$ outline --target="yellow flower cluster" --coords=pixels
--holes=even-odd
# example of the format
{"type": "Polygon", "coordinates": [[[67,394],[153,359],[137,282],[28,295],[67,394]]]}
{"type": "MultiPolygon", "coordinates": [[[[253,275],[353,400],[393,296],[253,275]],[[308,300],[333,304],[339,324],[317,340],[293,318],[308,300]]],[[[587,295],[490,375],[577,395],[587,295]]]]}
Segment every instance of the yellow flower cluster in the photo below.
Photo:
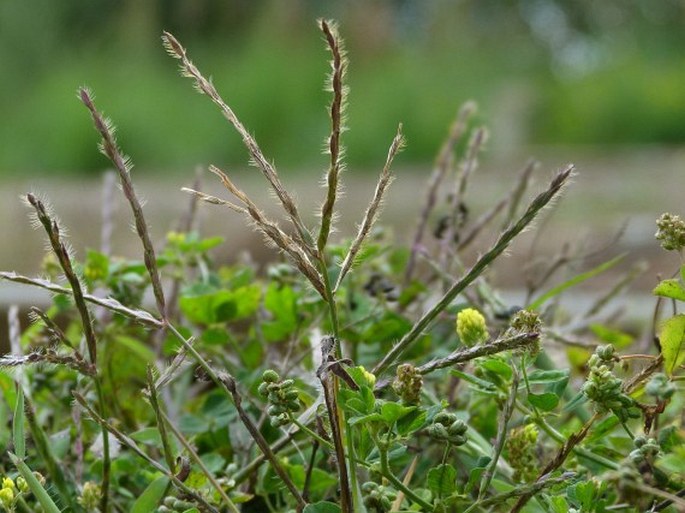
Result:
{"type": "Polygon", "coordinates": [[[5,511],[10,512],[14,512],[14,504],[16,496],[16,486],[13,480],[7,476],[2,479],[2,487],[0,490],[0,503],[5,511]]]}
{"type": "MultiPolygon", "coordinates": [[[[17,499],[22,495],[26,498],[31,493],[27,482],[22,476],[18,476],[15,480],[6,476],[1,479],[0,498],[0,511],[4,511],[8,513],[14,513],[16,508],[17,499]]],[[[43,485],[45,481],[44,477],[38,472],[34,472],[34,475],[43,485]]]]}
{"type": "Polygon", "coordinates": [[[487,341],[489,337],[484,316],[478,310],[471,308],[466,308],[458,312],[456,324],[456,331],[462,344],[469,347],[487,341]]]}

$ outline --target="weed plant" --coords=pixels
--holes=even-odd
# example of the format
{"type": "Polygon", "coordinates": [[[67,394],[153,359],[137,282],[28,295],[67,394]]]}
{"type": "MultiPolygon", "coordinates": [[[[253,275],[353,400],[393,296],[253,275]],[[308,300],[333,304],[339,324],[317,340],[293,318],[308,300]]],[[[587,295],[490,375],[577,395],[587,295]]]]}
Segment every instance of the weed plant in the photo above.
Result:
{"type": "MultiPolygon", "coordinates": [[[[171,34],[163,34],[164,45],[199,92],[208,97],[240,135],[255,167],[262,173],[283,211],[285,225],[271,218],[221,168],[209,166],[226,190],[230,200],[189,188],[191,208],[161,249],[153,246],[142,207],[131,181],[131,163],[117,146],[112,125],[101,115],[88,89],[78,93],[102,139],[101,149],[116,169],[143,248],[141,261],[117,258],[108,250],[89,250],[81,261],[70,250],[60,223],[41,197],[26,195],[37,225],[46,232],[50,250],[40,279],[3,271],[1,278],[49,290],[54,300],[47,310],[32,308],[33,324],[20,334],[16,308],[10,314],[12,353],[1,358],[2,446],[0,505],[6,512],[307,512],[537,512],[682,511],[685,506],[682,373],[685,314],[672,315],[634,354],[625,352],[639,339],[618,329],[605,313],[608,300],[621,294],[635,272],[620,281],[585,311],[568,315],[557,306],[561,293],[615,265],[620,256],[553,285],[572,257],[564,251],[522,279],[529,290],[523,308],[503,303],[487,270],[560,193],[574,171],[571,165],[556,173],[542,191],[526,200],[534,163],[527,164],[507,195],[474,220],[467,208],[467,186],[488,133],[472,123],[474,104],[462,106],[437,158],[411,247],[397,247],[375,224],[392,177],[391,165],[404,143],[400,126],[392,139],[378,181],[353,239],[338,241],[332,237],[343,169],[347,59],[334,24],[319,22],[331,58],[328,159],[318,225],[307,225],[297,202],[248,130],[171,34]],[[216,206],[215,215],[241,214],[283,256],[260,273],[249,262],[217,267],[210,253],[223,239],[200,236],[194,216],[200,202],[216,206]],[[471,263],[465,250],[489,234],[494,242],[471,263]]],[[[663,215],[657,236],[666,249],[683,253],[685,223],[676,216],[663,215]]],[[[654,293],[675,303],[685,300],[685,271],[678,278],[663,281],[654,293]]]]}

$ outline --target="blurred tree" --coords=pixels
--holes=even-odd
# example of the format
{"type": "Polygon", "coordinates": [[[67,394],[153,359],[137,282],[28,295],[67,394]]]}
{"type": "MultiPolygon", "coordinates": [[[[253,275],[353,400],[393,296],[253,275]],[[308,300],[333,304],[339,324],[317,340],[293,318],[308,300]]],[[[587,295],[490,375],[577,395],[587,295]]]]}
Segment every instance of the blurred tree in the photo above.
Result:
{"type": "Polygon", "coordinates": [[[318,16],[339,19],[352,56],[350,124],[355,129],[346,134],[351,163],[364,166],[376,160],[396,122],[403,120],[411,143],[403,159],[424,161],[430,159],[458,103],[472,96],[485,108],[486,116],[517,134],[512,143],[684,143],[685,121],[679,113],[685,110],[685,3],[679,0],[430,0],[290,0],[74,0],[66,3],[49,0],[0,1],[0,109],[9,121],[0,127],[0,172],[23,170],[79,170],[96,168],[103,163],[92,150],[94,138],[71,94],[76,87],[86,82],[107,99],[115,118],[122,123],[122,138],[141,168],[186,167],[201,159],[243,164],[245,155],[204,101],[189,97],[186,84],[172,78],[172,68],[158,45],[161,29],[172,30],[192,51],[194,57],[234,100],[263,145],[285,165],[311,166],[320,156],[313,152],[327,129],[321,89],[325,55],[312,23],[318,16]]]}

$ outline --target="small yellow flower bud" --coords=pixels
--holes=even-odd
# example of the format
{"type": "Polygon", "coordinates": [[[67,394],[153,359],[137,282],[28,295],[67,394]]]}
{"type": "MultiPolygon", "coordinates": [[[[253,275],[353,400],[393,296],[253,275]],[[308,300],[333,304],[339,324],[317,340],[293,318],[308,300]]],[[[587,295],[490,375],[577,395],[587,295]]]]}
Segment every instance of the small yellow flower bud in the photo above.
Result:
{"type": "Polygon", "coordinates": [[[13,491],[15,490],[15,485],[14,481],[10,478],[6,477],[2,479],[2,489],[9,489],[13,491]]]}
{"type": "Polygon", "coordinates": [[[471,308],[467,308],[460,311],[457,316],[456,327],[456,331],[462,343],[467,346],[472,346],[484,342],[488,339],[488,334],[485,319],[481,313],[475,309],[471,308]]]}
{"type": "Polygon", "coordinates": [[[12,488],[5,487],[0,490],[0,503],[8,512],[12,506],[14,499],[14,492],[12,488]]]}
{"type": "Polygon", "coordinates": [[[24,478],[20,476],[16,479],[16,484],[20,492],[27,494],[29,493],[29,488],[28,484],[24,478]]]}
{"type": "Polygon", "coordinates": [[[167,240],[169,244],[174,245],[179,245],[185,242],[185,234],[174,231],[171,231],[167,233],[167,240]]]}
{"type": "Polygon", "coordinates": [[[368,386],[372,387],[373,388],[376,382],[376,376],[372,373],[366,370],[363,366],[358,366],[361,371],[362,375],[366,381],[368,386]]]}

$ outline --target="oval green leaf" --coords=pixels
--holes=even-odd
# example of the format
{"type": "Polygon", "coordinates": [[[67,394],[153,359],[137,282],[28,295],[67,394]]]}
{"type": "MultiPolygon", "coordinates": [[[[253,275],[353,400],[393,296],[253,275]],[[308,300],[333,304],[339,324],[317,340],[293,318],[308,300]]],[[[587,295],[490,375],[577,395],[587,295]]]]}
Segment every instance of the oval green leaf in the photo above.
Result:
{"type": "Polygon", "coordinates": [[[670,298],[681,301],[685,301],[685,288],[679,279],[669,279],[661,281],[653,291],[653,294],[658,296],[670,298]]]}
{"type": "Polygon", "coordinates": [[[528,396],[528,402],[537,408],[546,411],[550,411],[556,408],[559,402],[559,398],[556,394],[549,392],[538,394],[530,393],[528,396]]]}
{"type": "Polygon", "coordinates": [[[659,338],[661,346],[661,350],[664,361],[664,368],[667,375],[672,375],[676,368],[685,361],[685,352],[682,350],[685,339],[685,314],[679,314],[665,321],[662,327],[659,338]]]}
{"type": "Polygon", "coordinates": [[[457,491],[456,483],[457,477],[457,471],[451,464],[441,464],[429,470],[427,477],[427,486],[436,496],[447,496],[457,491]]]}

